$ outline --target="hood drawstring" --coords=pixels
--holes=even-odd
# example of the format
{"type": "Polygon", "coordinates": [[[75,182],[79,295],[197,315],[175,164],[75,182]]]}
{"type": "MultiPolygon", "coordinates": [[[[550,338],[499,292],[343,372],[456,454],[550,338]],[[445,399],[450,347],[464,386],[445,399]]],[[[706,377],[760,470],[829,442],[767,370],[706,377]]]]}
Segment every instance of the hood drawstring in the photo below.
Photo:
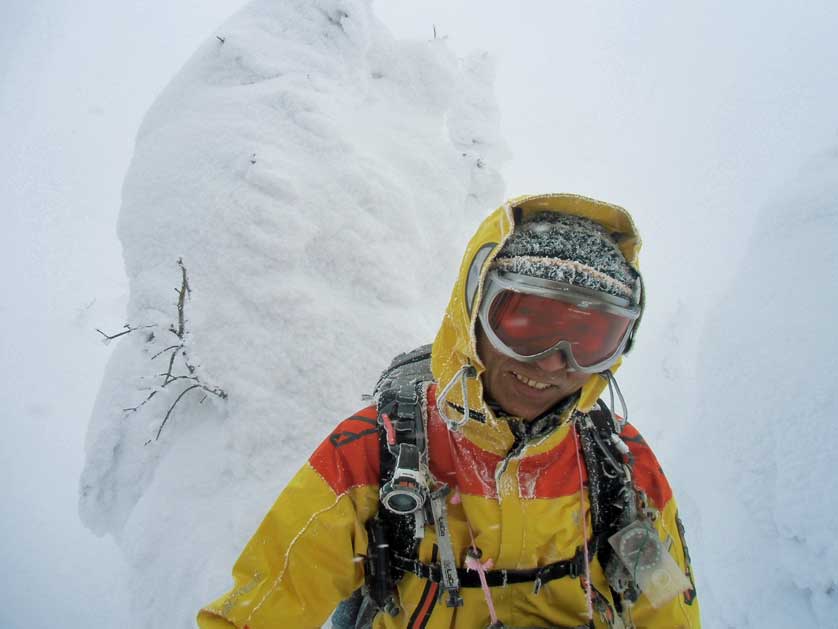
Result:
{"type": "Polygon", "coordinates": [[[483,592],[489,612],[491,622],[490,629],[494,627],[503,627],[502,623],[499,622],[495,608],[492,595],[485,574],[485,570],[493,568],[493,561],[490,557],[486,562],[481,562],[482,552],[476,545],[474,534],[471,525],[466,518],[466,522],[471,540],[471,547],[467,549],[465,563],[467,569],[477,571],[483,592]]]}
{"type": "Polygon", "coordinates": [[[608,386],[610,399],[610,407],[616,426],[616,431],[619,435],[628,422],[628,411],[626,402],[615,377],[610,370],[606,370],[597,374],[606,381],[608,386]],[[622,415],[613,412],[615,405],[615,390],[621,406],[622,415]]]}
{"type": "Polygon", "coordinates": [[[467,364],[461,367],[437,397],[437,405],[439,414],[449,429],[456,432],[470,419],[470,411],[468,395],[468,386],[467,379],[477,377],[476,369],[471,364],[467,364]],[[463,415],[462,419],[458,420],[451,419],[448,415],[446,410],[447,404],[447,397],[459,379],[461,387],[463,400],[463,415]]]}

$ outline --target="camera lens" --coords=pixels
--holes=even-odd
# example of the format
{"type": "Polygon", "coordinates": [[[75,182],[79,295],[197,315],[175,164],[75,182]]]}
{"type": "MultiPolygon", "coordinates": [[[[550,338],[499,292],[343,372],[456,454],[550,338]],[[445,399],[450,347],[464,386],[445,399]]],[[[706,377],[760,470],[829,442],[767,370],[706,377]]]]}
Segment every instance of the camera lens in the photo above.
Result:
{"type": "Polygon", "coordinates": [[[416,511],[422,504],[414,494],[396,490],[389,493],[384,500],[385,506],[392,512],[400,514],[407,514],[416,511]]]}

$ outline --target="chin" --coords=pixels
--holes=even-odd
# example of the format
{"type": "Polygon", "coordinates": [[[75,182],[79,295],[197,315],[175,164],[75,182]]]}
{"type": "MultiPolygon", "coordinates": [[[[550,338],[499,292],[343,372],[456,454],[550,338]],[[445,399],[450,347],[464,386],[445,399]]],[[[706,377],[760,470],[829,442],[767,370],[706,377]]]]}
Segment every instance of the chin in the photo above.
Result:
{"type": "Polygon", "coordinates": [[[522,406],[519,401],[510,401],[510,403],[506,404],[499,402],[500,406],[508,413],[526,421],[530,421],[538,417],[560,402],[558,399],[556,401],[546,405],[537,407],[527,406],[522,406]]]}

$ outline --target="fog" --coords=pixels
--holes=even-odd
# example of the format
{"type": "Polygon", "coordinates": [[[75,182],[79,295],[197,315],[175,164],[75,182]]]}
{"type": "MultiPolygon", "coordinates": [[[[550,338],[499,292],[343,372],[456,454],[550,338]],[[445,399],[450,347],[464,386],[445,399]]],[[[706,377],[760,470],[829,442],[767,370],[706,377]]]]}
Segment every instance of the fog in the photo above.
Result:
{"type": "MultiPolygon", "coordinates": [[[[685,7],[648,2],[621,5],[532,2],[528,4],[441,2],[375,3],[377,15],[399,37],[444,38],[458,54],[485,49],[497,62],[496,87],[504,138],[512,155],[503,168],[508,195],[567,190],[622,204],[634,213],[645,242],[642,262],[650,297],[636,360],[627,363],[624,385],[638,419],[665,404],[690,406],[702,394],[695,386],[707,309],[726,293],[729,273],[741,263],[760,208],[771,202],[811,159],[836,143],[838,79],[836,32],[838,12],[832,3],[702,2],[685,7]]],[[[127,288],[115,226],[122,182],[142,117],[161,90],[200,44],[242,2],[12,2],[0,8],[0,170],[3,228],[0,232],[0,275],[6,294],[0,303],[2,423],[5,438],[0,446],[4,513],[0,527],[0,562],[4,576],[0,623],[3,627],[117,627],[126,602],[120,587],[121,558],[112,540],[96,538],[78,522],[77,495],[85,431],[109,352],[95,328],[112,331],[123,324],[127,288]]],[[[690,477],[671,461],[676,429],[648,435],[678,490],[680,477],[690,477]]]]}

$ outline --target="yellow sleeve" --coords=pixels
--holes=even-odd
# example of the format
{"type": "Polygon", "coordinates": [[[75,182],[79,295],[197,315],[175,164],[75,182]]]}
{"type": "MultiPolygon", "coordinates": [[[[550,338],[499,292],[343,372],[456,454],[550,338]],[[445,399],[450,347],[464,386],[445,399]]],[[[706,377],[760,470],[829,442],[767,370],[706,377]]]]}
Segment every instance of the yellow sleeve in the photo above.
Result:
{"type": "Polygon", "coordinates": [[[625,620],[631,621],[636,629],[700,629],[701,624],[699,604],[696,595],[694,578],[684,537],[683,528],[678,517],[676,499],[670,498],[654,525],[665,548],[669,548],[669,553],[689,580],[692,586],[661,607],[656,609],[645,595],[641,596],[631,609],[624,611],[625,620]]]}
{"type": "Polygon", "coordinates": [[[309,462],[299,471],[279,497],[240,556],[233,569],[234,586],[228,593],[200,610],[197,621],[200,629],[273,629],[277,627],[320,628],[340,601],[352,594],[363,582],[363,564],[352,559],[366,552],[365,520],[373,513],[377,503],[377,495],[373,487],[364,485],[349,488],[339,493],[309,462]]]}

